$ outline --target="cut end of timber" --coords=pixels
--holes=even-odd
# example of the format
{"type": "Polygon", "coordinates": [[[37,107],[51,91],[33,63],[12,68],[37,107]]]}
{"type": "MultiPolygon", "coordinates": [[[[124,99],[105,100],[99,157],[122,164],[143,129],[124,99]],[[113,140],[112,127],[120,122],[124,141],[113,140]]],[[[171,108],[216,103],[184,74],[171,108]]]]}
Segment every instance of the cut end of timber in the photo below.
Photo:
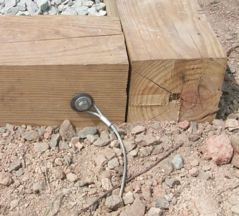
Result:
{"type": "Polygon", "coordinates": [[[132,67],[129,96],[128,121],[151,120],[173,120],[177,121],[181,120],[210,121],[215,117],[218,107],[226,65],[226,56],[220,44],[205,17],[201,12],[197,3],[193,0],[145,0],[141,1],[135,0],[118,0],[117,4],[126,41],[132,67]]]}

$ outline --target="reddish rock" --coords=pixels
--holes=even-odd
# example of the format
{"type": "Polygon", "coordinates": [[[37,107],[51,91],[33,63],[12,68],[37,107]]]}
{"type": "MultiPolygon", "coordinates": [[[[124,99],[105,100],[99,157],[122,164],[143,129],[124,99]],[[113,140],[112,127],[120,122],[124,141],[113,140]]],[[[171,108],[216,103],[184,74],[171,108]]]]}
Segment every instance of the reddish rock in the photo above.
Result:
{"type": "Polygon", "coordinates": [[[231,160],[233,155],[233,148],[231,144],[231,142],[229,138],[226,134],[221,134],[221,135],[209,137],[206,141],[206,153],[208,157],[209,158],[213,160],[217,165],[221,165],[230,163],[231,160]]]}
{"type": "Polygon", "coordinates": [[[179,122],[178,124],[179,128],[184,129],[182,130],[187,130],[190,126],[190,122],[185,120],[186,121],[179,122]]]}

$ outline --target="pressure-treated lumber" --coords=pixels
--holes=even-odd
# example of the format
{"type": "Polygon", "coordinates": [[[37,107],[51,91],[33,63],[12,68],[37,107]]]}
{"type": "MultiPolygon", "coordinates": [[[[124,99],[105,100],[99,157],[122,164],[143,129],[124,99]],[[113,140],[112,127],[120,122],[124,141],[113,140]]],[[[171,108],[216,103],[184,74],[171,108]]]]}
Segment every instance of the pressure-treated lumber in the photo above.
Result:
{"type": "Polygon", "coordinates": [[[204,15],[200,12],[199,7],[194,0],[117,0],[117,5],[126,41],[131,64],[131,76],[129,96],[128,121],[151,120],[183,120],[210,121],[214,118],[217,111],[226,64],[226,57],[220,44],[217,39],[204,15]]]}
{"type": "Polygon", "coordinates": [[[65,119],[69,119],[78,126],[84,126],[98,123],[97,119],[86,114],[78,114],[71,110],[70,105],[70,101],[73,96],[79,92],[85,92],[89,93],[94,97],[97,104],[102,110],[112,121],[121,122],[125,120],[126,97],[126,91],[128,75],[128,62],[124,39],[121,29],[119,19],[112,17],[91,17],[38,16],[34,17],[0,17],[0,91],[0,124],[8,123],[21,124],[38,124],[55,125],[61,122],[65,119]]]}
{"type": "Polygon", "coordinates": [[[118,16],[118,11],[116,3],[116,0],[104,0],[105,5],[106,3],[107,16],[119,17],[118,16]]]}

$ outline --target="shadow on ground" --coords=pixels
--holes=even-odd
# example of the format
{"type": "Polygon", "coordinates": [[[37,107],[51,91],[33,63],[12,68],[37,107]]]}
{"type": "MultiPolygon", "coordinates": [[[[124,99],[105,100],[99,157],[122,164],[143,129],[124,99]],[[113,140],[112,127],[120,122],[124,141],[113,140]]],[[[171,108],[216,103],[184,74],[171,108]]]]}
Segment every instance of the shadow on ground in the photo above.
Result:
{"type": "Polygon", "coordinates": [[[229,66],[227,66],[226,72],[225,76],[222,90],[223,92],[222,96],[220,100],[219,106],[219,110],[217,116],[217,118],[224,119],[231,116],[231,117],[239,119],[239,86],[236,81],[231,71],[229,66]]]}

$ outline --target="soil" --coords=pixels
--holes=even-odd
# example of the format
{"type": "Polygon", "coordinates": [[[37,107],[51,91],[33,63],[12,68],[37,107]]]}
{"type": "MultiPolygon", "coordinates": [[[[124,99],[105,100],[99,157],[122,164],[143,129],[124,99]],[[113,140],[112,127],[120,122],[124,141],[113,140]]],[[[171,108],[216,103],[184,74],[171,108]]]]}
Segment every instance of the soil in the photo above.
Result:
{"type": "MultiPolygon", "coordinates": [[[[126,124],[118,125],[120,133],[128,149],[128,174],[129,178],[144,170],[162,158],[169,151],[180,145],[183,145],[153,168],[134,179],[126,185],[124,196],[124,206],[120,204],[116,205],[115,210],[111,211],[106,201],[112,194],[100,200],[97,199],[108,190],[118,186],[121,180],[123,162],[120,148],[115,136],[104,128],[90,128],[84,129],[89,136],[82,136],[82,129],[73,129],[67,120],[61,127],[39,127],[6,125],[0,129],[0,215],[25,215],[36,215],[43,216],[63,215],[126,216],[162,215],[171,216],[195,216],[199,215],[208,216],[239,216],[239,160],[233,163],[227,162],[219,166],[214,161],[210,160],[205,149],[206,142],[209,137],[225,134],[231,139],[239,133],[239,93],[239,49],[231,49],[239,44],[239,0],[201,0],[200,3],[218,37],[227,52],[231,50],[228,65],[218,117],[227,121],[217,120],[212,124],[207,123],[201,124],[185,122],[181,123],[169,122],[145,122],[134,124],[126,124]],[[92,204],[96,200],[99,200],[86,211],[81,210],[92,204]],[[149,213],[149,209],[158,213],[153,214],[149,213]]],[[[113,194],[119,194],[119,189],[114,189],[113,194]]],[[[234,158],[236,153],[234,149],[234,158]]]]}

